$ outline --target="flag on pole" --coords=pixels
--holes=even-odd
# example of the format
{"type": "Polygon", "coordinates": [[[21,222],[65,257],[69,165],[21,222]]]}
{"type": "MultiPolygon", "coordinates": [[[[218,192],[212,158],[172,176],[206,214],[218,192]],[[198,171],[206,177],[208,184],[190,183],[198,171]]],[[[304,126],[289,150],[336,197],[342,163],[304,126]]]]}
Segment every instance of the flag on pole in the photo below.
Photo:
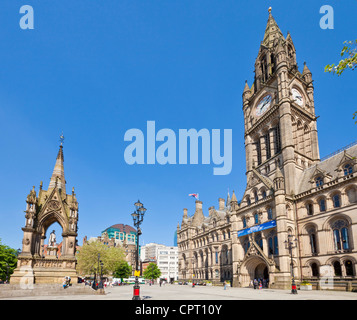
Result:
{"type": "Polygon", "coordinates": [[[194,194],[189,194],[189,196],[191,196],[195,198],[197,199],[195,200],[199,200],[199,194],[197,193],[192,193],[194,194]]]}

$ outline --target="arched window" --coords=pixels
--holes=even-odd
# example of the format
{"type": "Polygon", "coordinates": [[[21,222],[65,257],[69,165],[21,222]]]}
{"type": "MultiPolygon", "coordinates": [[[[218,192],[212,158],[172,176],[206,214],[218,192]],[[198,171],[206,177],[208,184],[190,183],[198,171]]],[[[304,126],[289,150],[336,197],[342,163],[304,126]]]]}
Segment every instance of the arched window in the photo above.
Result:
{"type": "Polygon", "coordinates": [[[262,198],[265,199],[267,195],[266,196],[266,192],[264,189],[262,192],[262,198]]]}
{"type": "Polygon", "coordinates": [[[316,255],[317,253],[317,241],[316,232],[315,228],[311,228],[308,232],[309,233],[310,245],[312,255],[316,255]]]}
{"type": "Polygon", "coordinates": [[[326,211],[326,203],[325,199],[321,199],[320,198],[319,203],[320,212],[322,212],[326,211]]]}
{"type": "Polygon", "coordinates": [[[332,224],[333,235],[334,241],[334,246],[336,251],[341,250],[348,250],[350,249],[348,228],[347,222],[343,220],[339,220],[332,224]]]}
{"type": "Polygon", "coordinates": [[[276,234],[272,233],[271,232],[268,236],[268,254],[271,255],[277,255],[279,254],[278,247],[278,239],[276,234]]]}
{"type": "Polygon", "coordinates": [[[333,264],[335,276],[342,276],[342,271],[341,266],[339,262],[340,261],[335,261],[333,264]]]}
{"type": "Polygon", "coordinates": [[[259,200],[257,191],[254,191],[254,196],[255,202],[259,202],[257,201],[259,200]]]}
{"type": "Polygon", "coordinates": [[[314,211],[313,209],[313,205],[312,203],[308,203],[307,205],[306,203],[307,214],[309,215],[313,215],[314,211]]]}
{"type": "Polygon", "coordinates": [[[351,164],[346,164],[344,167],[344,174],[345,176],[349,175],[353,173],[353,168],[351,164]]]}
{"type": "Polygon", "coordinates": [[[247,205],[251,205],[251,202],[250,197],[247,197],[246,200],[247,201],[247,205]]]}
{"type": "Polygon", "coordinates": [[[332,197],[333,203],[334,208],[339,208],[341,205],[340,200],[340,196],[337,194],[332,197]]]}
{"type": "Polygon", "coordinates": [[[323,186],[323,177],[320,176],[316,178],[315,181],[316,187],[320,187],[323,186]]]}
{"type": "Polygon", "coordinates": [[[319,269],[317,264],[316,263],[312,263],[311,266],[312,276],[315,277],[319,277],[319,269]]]}
{"type": "Polygon", "coordinates": [[[348,261],[345,261],[345,264],[346,276],[354,276],[353,265],[351,261],[350,260],[346,260],[348,261]]]}

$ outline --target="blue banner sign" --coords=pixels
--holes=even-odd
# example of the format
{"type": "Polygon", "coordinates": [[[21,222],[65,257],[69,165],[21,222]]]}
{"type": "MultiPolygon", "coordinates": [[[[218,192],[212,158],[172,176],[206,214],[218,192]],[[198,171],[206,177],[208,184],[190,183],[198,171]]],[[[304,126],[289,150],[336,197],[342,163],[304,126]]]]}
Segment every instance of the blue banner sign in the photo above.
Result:
{"type": "Polygon", "coordinates": [[[238,231],[238,237],[244,236],[252,233],[264,230],[271,228],[276,227],[276,220],[272,220],[259,225],[258,225],[245,229],[238,231]]]}

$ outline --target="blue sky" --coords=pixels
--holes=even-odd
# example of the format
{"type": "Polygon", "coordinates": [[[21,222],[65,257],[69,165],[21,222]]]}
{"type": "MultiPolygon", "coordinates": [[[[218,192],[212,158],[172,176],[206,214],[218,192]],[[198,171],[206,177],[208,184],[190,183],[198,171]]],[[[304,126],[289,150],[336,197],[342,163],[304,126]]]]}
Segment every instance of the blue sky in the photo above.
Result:
{"type": "Polygon", "coordinates": [[[351,114],[357,109],[355,98],[356,86],[356,71],[346,71],[340,78],[324,72],[324,65],[338,61],[343,41],[356,39],[356,1],[318,0],[306,1],[168,0],[110,0],[42,1],[2,0],[0,6],[0,36],[2,47],[0,54],[0,146],[1,150],[0,167],[0,237],[3,243],[15,248],[21,248],[26,197],[34,184],[38,190],[41,179],[47,189],[59,147],[59,136],[63,130],[65,138],[64,150],[67,193],[74,185],[79,203],[79,245],[84,236],[96,236],[107,227],[117,223],[132,224],[131,214],[138,199],[148,208],[142,228],[142,243],[154,242],[172,245],[177,223],[181,222],[183,207],[193,214],[195,203],[188,193],[199,193],[206,216],[211,205],[218,206],[218,197],[227,197],[227,190],[235,190],[238,198],[242,196],[246,184],[242,103],[242,95],[245,79],[252,85],[254,64],[268,19],[268,7],[272,6],[272,13],[284,35],[290,32],[297,51],[297,59],[301,72],[304,60],[312,72],[315,86],[315,99],[321,156],[326,155],[356,140],[356,128],[351,114]],[[213,176],[213,165],[127,165],[124,160],[124,133],[133,127],[146,131],[146,121],[155,121],[157,129],[170,128],[176,132],[180,129],[233,129],[233,165],[231,173],[225,176],[213,176]],[[35,30],[21,30],[19,8],[26,4],[34,6],[35,30]],[[330,4],[334,10],[334,30],[320,29],[320,6],[330,4]]]}

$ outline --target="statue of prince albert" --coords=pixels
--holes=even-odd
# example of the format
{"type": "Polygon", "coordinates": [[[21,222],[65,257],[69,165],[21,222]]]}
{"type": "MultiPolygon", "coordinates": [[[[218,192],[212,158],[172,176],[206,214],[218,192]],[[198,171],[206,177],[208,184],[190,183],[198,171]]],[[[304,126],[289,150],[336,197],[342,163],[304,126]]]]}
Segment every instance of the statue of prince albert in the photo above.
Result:
{"type": "Polygon", "coordinates": [[[49,238],[49,243],[48,245],[52,247],[56,245],[56,239],[55,230],[53,230],[50,235],[49,238]]]}

